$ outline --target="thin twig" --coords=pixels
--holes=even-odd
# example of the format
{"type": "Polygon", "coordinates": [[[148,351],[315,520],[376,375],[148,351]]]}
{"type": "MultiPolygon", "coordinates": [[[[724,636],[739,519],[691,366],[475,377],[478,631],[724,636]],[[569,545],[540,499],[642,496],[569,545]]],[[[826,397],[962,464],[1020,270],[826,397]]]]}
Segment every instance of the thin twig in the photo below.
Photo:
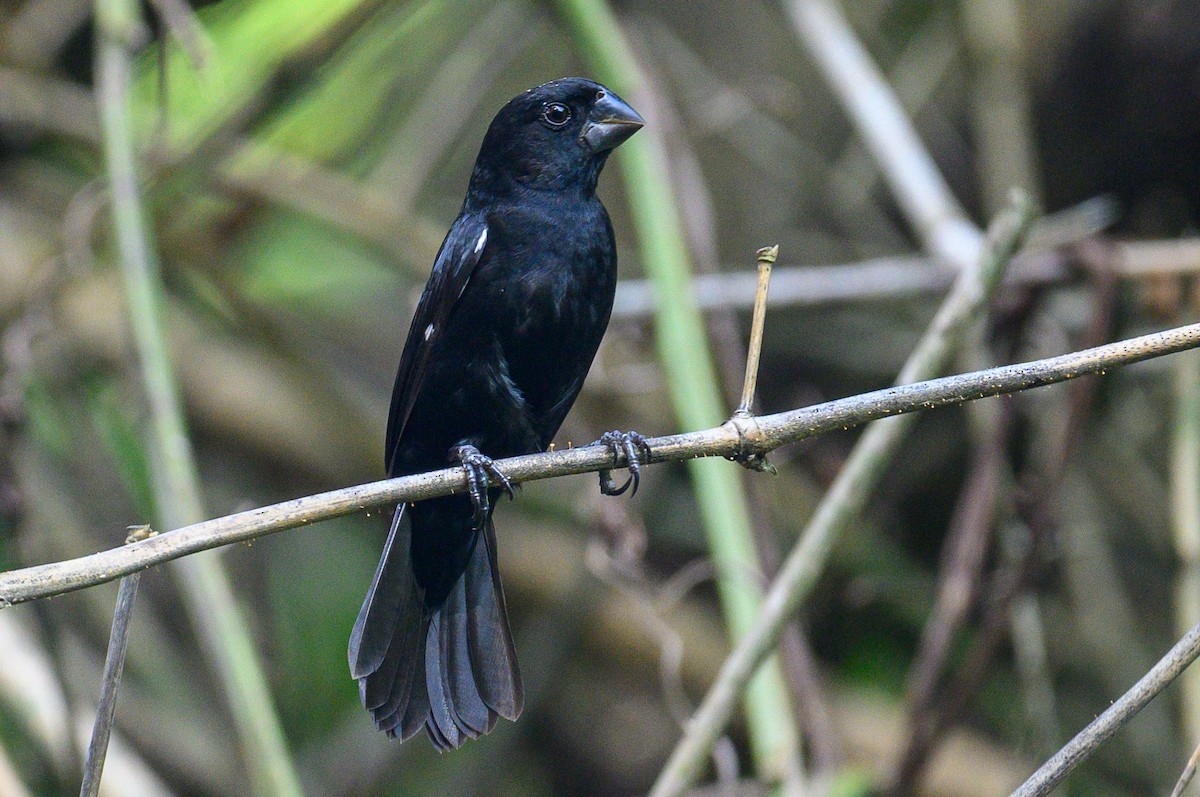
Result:
{"type": "Polygon", "coordinates": [[[965,622],[983,584],[982,574],[993,534],[997,499],[1001,486],[1008,424],[1001,422],[992,429],[990,438],[976,445],[965,481],[954,511],[941,557],[937,595],[911,665],[906,688],[909,725],[914,725],[934,701],[945,670],[951,658],[954,640],[965,622]]]}
{"type": "Polygon", "coordinates": [[[1012,793],[1009,797],[1040,797],[1050,792],[1079,764],[1084,761],[1139,712],[1200,655],[1200,624],[1190,630],[1152,669],[1096,719],[1087,726],[1028,778],[1024,784],[1012,793]]]}
{"type": "Polygon", "coordinates": [[[757,253],[758,266],[756,295],[752,320],[747,359],[741,400],[735,414],[749,417],[755,395],[765,320],[767,298],[772,266],[777,261],[779,246],[775,245],[759,249],[757,253]]]}
{"type": "Polygon", "coordinates": [[[1171,793],[1171,797],[1180,797],[1193,778],[1200,762],[1200,745],[1198,745],[1190,757],[1181,775],[1171,793]]]}
{"type": "MultiPolygon", "coordinates": [[[[694,120],[684,125],[674,101],[654,82],[642,85],[642,94],[653,115],[653,126],[672,145],[667,149],[668,167],[678,199],[696,276],[720,271],[713,200],[689,134],[695,132],[694,120]]],[[[791,625],[778,649],[778,661],[794,707],[799,735],[811,753],[805,760],[805,769],[811,771],[813,765],[830,767],[830,762],[839,759],[833,741],[835,734],[826,709],[828,702],[814,673],[808,673],[813,658],[797,622],[791,625]]],[[[736,310],[730,306],[708,313],[705,320],[724,397],[729,406],[739,406],[740,398],[734,376],[746,366],[746,350],[736,310]]],[[[752,479],[742,474],[730,474],[745,490],[760,571],[749,575],[754,581],[765,585],[773,576],[782,557],[774,523],[761,480],[752,479]]],[[[663,49],[672,35],[657,25],[648,27],[646,19],[628,28],[640,59],[653,64],[656,73],[672,63],[673,55],[663,49]]],[[[731,781],[738,768],[737,750],[727,735],[716,743],[711,759],[719,782],[731,781]]],[[[771,124],[760,113],[753,126],[739,125],[738,131],[752,126],[759,135],[771,124]]],[[[750,469],[767,466],[765,458],[743,461],[750,469]]],[[[792,794],[792,783],[779,790],[782,795],[792,794]]],[[[793,162],[795,158],[782,158],[775,163],[793,162]]],[[[694,709],[692,705],[685,713],[688,717],[694,709]]]]}
{"type": "MultiPolygon", "coordinates": [[[[952,406],[978,399],[1007,394],[1095,374],[1200,346],[1200,323],[1045,359],[899,386],[776,414],[756,417],[739,424],[731,422],[710,429],[648,439],[652,452],[651,463],[673,462],[702,457],[737,457],[752,453],[768,454],[776,448],[821,434],[903,414],[952,406]]],[[[104,583],[139,570],[202,551],[374,508],[466,491],[467,485],[461,468],[452,468],[342,488],[201,522],[160,534],[152,540],[65,561],[32,566],[0,573],[0,607],[60,594],[104,583]]],[[[611,450],[600,445],[499,459],[496,464],[516,483],[598,471],[615,467],[611,450]]],[[[761,630],[755,633],[755,648],[771,643],[761,630]]],[[[753,658],[754,650],[740,655],[753,658]]]]}
{"type": "MultiPolygon", "coordinates": [[[[957,271],[934,259],[917,255],[874,258],[854,263],[802,266],[775,266],[768,308],[821,306],[836,303],[887,300],[943,292],[952,285],[957,271]]],[[[1200,239],[1193,238],[1170,241],[1137,241],[1113,243],[1113,270],[1118,278],[1129,280],[1166,275],[1191,275],[1200,271],[1200,239]]],[[[732,309],[745,310],[753,308],[757,287],[756,276],[731,267],[727,273],[697,275],[693,285],[696,304],[702,310],[732,309]]],[[[1004,286],[1037,286],[1064,282],[1073,274],[1071,251],[1026,251],[1017,257],[1010,268],[1004,286]]],[[[637,320],[652,314],[655,293],[647,280],[624,280],[619,284],[613,311],[613,320],[637,320]]]]}
{"type": "Polygon", "coordinates": [[[128,643],[133,605],[136,597],[141,573],[133,573],[121,579],[119,587],[107,654],[102,675],[101,690],[92,735],[89,743],[80,793],[82,797],[95,797],[99,792],[101,777],[116,710],[117,695],[122,677],[128,643]]]}

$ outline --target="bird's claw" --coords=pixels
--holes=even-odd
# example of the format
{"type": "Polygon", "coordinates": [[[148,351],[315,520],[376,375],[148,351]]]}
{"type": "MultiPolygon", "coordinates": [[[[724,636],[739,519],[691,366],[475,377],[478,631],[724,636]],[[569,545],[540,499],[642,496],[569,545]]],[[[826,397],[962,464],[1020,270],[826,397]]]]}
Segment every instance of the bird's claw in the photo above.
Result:
{"type": "Polygon", "coordinates": [[[624,455],[629,476],[625,483],[618,487],[613,479],[609,468],[599,471],[600,491],[606,496],[620,496],[632,487],[631,496],[637,493],[640,482],[640,465],[651,457],[651,449],[645,437],[634,431],[624,432],[613,430],[605,433],[591,445],[605,445],[612,452],[615,460],[619,461],[620,456],[624,455]]]}
{"type": "Polygon", "coordinates": [[[453,447],[450,451],[451,459],[457,459],[466,474],[468,486],[468,492],[474,506],[473,525],[481,529],[486,521],[490,506],[490,501],[488,492],[490,479],[494,479],[511,500],[514,496],[514,490],[511,481],[495,464],[491,458],[483,454],[473,445],[465,444],[453,447]]]}

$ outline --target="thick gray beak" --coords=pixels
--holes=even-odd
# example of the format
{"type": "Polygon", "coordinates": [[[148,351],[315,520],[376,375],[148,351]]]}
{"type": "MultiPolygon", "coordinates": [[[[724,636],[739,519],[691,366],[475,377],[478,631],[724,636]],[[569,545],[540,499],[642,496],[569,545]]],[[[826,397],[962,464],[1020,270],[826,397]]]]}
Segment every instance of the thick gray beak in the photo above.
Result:
{"type": "Polygon", "coordinates": [[[645,121],[637,112],[618,96],[605,89],[605,95],[595,103],[581,133],[581,137],[593,152],[598,153],[613,149],[626,140],[644,126],[645,121]]]}

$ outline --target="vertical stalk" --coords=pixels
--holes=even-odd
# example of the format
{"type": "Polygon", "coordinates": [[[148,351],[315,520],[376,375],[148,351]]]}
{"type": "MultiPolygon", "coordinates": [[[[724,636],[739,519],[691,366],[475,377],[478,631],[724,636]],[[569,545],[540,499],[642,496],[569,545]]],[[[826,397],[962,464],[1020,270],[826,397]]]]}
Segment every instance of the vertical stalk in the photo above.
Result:
{"type": "Polygon", "coordinates": [[[102,686],[92,733],[88,748],[80,793],[82,797],[96,797],[99,793],[102,773],[114,721],[117,697],[126,657],[132,612],[140,580],[141,573],[135,573],[123,578],[120,583],[107,653],[102,676],[102,686]]]}
{"type": "MultiPolygon", "coordinates": [[[[175,378],[166,347],[163,317],[164,294],[159,265],[139,192],[131,98],[132,53],[144,33],[138,0],[96,0],[97,89],[116,246],[129,308],[129,318],[150,416],[150,429],[146,443],[155,466],[152,475],[158,528],[175,529],[204,519],[197,472],[175,378]]],[[[214,553],[192,556],[178,563],[184,599],[192,621],[218,673],[239,732],[245,761],[257,794],[296,796],[302,795],[246,624],[239,614],[227,574],[214,553]]]]}
{"type": "MultiPolygon", "coordinates": [[[[1170,486],[1174,544],[1181,564],[1175,587],[1175,626],[1182,632],[1200,622],[1200,356],[1195,352],[1182,352],[1174,363],[1176,405],[1171,453],[1170,486]]],[[[1190,669],[1181,674],[1183,719],[1182,726],[1190,745],[1200,744],[1200,670],[1190,669]]]]}
{"type": "Polygon", "coordinates": [[[750,416],[756,390],[765,320],[766,305],[772,266],[776,262],[779,249],[778,245],[759,249],[757,253],[758,265],[758,278],[755,302],[753,311],[750,338],[742,394],[735,415],[746,417],[750,416]]]}
{"type": "MultiPolygon", "coordinates": [[[[642,133],[622,146],[619,161],[638,234],[642,265],[654,284],[656,297],[656,341],[675,416],[684,431],[716,426],[727,418],[705,330],[691,287],[692,270],[676,197],[672,194],[663,145],[651,123],[642,133]]],[[[741,475],[718,459],[696,459],[688,463],[717,578],[722,610],[735,643],[751,629],[763,599],[754,574],[760,572],[741,475]]],[[[746,691],[746,711],[753,755],[758,770],[764,778],[799,781],[798,733],[778,659],[773,657],[763,664],[746,691]]],[[[644,78],[612,12],[604,0],[559,0],[557,5],[571,29],[583,55],[599,79],[627,98],[635,99],[644,78]]]]}

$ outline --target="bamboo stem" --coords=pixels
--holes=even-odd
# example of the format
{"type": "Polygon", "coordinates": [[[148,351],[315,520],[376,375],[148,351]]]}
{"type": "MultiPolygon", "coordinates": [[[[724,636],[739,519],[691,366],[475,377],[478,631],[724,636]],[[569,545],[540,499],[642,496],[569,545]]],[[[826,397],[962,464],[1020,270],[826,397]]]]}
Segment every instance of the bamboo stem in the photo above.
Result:
{"type": "MultiPolygon", "coordinates": [[[[577,45],[599,79],[640,107],[649,120],[648,127],[623,146],[617,156],[638,234],[641,263],[653,284],[656,297],[654,311],[657,349],[676,419],[683,430],[702,429],[719,423],[727,417],[704,323],[692,293],[692,268],[678,204],[667,165],[664,140],[655,125],[652,104],[639,102],[638,92],[647,81],[609,5],[603,0],[559,0],[558,6],[574,34],[577,45]]],[[[741,638],[753,624],[762,604],[761,588],[750,574],[761,572],[745,490],[739,474],[732,473],[713,460],[691,460],[689,468],[707,542],[717,573],[717,588],[725,620],[733,641],[741,638]]],[[[746,693],[746,711],[751,750],[758,774],[765,780],[785,781],[790,789],[801,779],[798,732],[785,682],[777,659],[769,661],[746,693]]]]}

